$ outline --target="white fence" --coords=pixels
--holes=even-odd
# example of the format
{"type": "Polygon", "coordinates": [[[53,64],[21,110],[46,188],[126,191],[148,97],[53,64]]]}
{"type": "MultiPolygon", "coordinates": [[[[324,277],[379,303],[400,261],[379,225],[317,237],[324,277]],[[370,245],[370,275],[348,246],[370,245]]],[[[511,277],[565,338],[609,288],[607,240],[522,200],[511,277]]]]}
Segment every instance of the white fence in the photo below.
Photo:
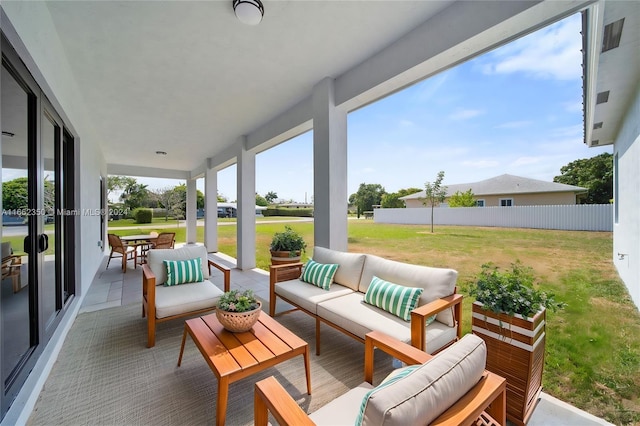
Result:
{"type": "MultiPolygon", "coordinates": [[[[560,205],[538,206],[486,207],[459,208],[437,207],[433,209],[434,217],[434,225],[452,225],[546,229],[598,231],[613,231],[613,204],[604,204],[602,205],[560,205]]],[[[431,208],[408,208],[386,209],[374,209],[374,222],[379,223],[408,224],[431,224],[431,208]]]]}

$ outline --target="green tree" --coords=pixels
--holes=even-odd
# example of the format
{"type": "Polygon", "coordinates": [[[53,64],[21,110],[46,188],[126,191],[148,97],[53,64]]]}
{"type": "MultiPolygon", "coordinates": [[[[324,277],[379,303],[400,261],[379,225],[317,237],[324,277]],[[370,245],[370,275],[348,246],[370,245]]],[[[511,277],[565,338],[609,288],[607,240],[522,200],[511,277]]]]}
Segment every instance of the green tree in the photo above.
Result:
{"type": "Polygon", "coordinates": [[[257,193],[256,192],[255,201],[256,205],[259,206],[263,206],[265,207],[269,205],[269,202],[262,196],[257,193]]]}
{"type": "Polygon", "coordinates": [[[478,204],[471,189],[467,190],[469,191],[464,192],[456,191],[449,199],[448,203],[449,207],[474,207],[478,204]]]}
{"type": "Polygon", "coordinates": [[[125,188],[133,186],[136,182],[136,179],[131,177],[125,176],[107,176],[107,191],[106,195],[108,200],[110,195],[114,192],[119,191],[123,191],[125,188]]]}
{"type": "Polygon", "coordinates": [[[123,203],[126,209],[127,207],[131,212],[135,209],[144,206],[148,201],[150,196],[150,192],[147,188],[147,185],[137,183],[137,182],[134,178],[133,181],[129,181],[123,190],[122,194],[120,195],[120,199],[123,203]]]}
{"type": "Polygon", "coordinates": [[[373,205],[377,205],[381,204],[382,195],[386,193],[383,187],[379,184],[369,184],[361,183],[357,192],[351,195],[349,199],[350,204],[356,205],[357,209],[357,218],[365,211],[369,211],[373,209],[373,205]]]}
{"type": "Polygon", "coordinates": [[[394,193],[390,193],[382,195],[381,203],[381,207],[386,208],[402,208],[406,207],[404,200],[400,200],[400,198],[409,195],[422,191],[419,188],[409,188],[401,189],[394,193]]]}
{"type": "Polygon", "coordinates": [[[24,209],[28,207],[28,177],[21,177],[2,183],[2,195],[3,209],[8,211],[9,210],[24,209]]]}
{"type": "Polygon", "coordinates": [[[446,197],[447,191],[447,186],[443,186],[442,182],[444,178],[444,171],[439,171],[436,179],[433,183],[429,182],[425,182],[425,200],[423,204],[431,207],[431,233],[435,232],[434,231],[434,226],[433,222],[434,214],[434,207],[438,205],[444,201],[446,197]]]}
{"type": "Polygon", "coordinates": [[[273,191],[271,191],[266,194],[265,195],[264,197],[269,204],[272,204],[278,197],[277,193],[273,191]]]}
{"type": "Polygon", "coordinates": [[[609,153],[604,153],[590,158],[576,160],[560,168],[561,175],[554,177],[554,182],[584,187],[588,189],[585,204],[608,204],[613,197],[613,155],[609,153]]]}

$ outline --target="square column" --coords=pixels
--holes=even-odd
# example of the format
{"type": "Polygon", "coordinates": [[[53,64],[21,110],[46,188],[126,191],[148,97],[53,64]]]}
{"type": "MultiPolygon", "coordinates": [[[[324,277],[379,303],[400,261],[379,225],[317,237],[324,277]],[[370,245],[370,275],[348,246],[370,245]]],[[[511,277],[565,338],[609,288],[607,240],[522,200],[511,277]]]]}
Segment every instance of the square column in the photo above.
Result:
{"type": "Polygon", "coordinates": [[[217,197],[218,193],[217,188],[217,170],[207,168],[205,176],[205,215],[204,238],[204,243],[209,252],[218,252],[218,235],[217,228],[218,224],[217,207],[217,197]]]}
{"type": "Polygon", "coordinates": [[[255,203],[255,153],[246,150],[246,137],[245,137],[238,156],[237,167],[237,192],[238,196],[237,203],[237,267],[242,270],[248,270],[256,267],[256,257],[255,253],[256,247],[256,232],[255,228],[256,224],[255,203]]]}
{"type": "Polygon", "coordinates": [[[313,114],[314,192],[314,235],[315,245],[342,251],[346,251],[348,239],[347,232],[348,196],[347,181],[347,113],[335,106],[334,80],[327,77],[314,86],[312,97],[313,114]]]}
{"type": "Polygon", "coordinates": [[[186,204],[186,240],[187,244],[191,244],[196,243],[197,231],[197,194],[196,179],[187,179],[186,204]]]}

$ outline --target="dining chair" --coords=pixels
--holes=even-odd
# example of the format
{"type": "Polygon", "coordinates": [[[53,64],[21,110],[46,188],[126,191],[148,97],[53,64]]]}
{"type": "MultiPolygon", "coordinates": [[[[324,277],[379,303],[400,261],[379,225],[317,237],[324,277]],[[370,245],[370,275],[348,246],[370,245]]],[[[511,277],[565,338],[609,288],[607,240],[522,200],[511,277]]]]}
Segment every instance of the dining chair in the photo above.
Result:
{"type": "Polygon", "coordinates": [[[152,248],[155,249],[169,249],[174,248],[175,242],[175,232],[161,232],[158,236],[152,248]]]}
{"type": "Polygon", "coordinates": [[[106,269],[108,268],[110,261],[113,257],[122,257],[122,269],[123,273],[126,273],[127,261],[132,260],[134,261],[134,268],[137,268],[137,252],[136,247],[128,246],[127,244],[123,243],[120,237],[114,234],[108,234],[108,240],[111,247],[111,250],[107,264],[106,269]]]}
{"type": "Polygon", "coordinates": [[[139,264],[143,264],[147,263],[147,257],[148,251],[154,247],[157,241],[158,233],[157,231],[150,232],[148,241],[137,245],[140,247],[139,264]]]}

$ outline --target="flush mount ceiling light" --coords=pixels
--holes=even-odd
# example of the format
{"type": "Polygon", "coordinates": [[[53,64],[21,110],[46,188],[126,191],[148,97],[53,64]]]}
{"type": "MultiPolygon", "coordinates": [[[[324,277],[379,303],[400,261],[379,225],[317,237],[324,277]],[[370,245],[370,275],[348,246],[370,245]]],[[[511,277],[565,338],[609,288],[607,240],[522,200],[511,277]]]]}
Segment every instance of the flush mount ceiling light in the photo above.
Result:
{"type": "Polygon", "coordinates": [[[260,23],[264,14],[264,7],[260,0],[233,0],[233,6],[236,17],[243,23],[249,25],[256,25],[260,23]]]}

